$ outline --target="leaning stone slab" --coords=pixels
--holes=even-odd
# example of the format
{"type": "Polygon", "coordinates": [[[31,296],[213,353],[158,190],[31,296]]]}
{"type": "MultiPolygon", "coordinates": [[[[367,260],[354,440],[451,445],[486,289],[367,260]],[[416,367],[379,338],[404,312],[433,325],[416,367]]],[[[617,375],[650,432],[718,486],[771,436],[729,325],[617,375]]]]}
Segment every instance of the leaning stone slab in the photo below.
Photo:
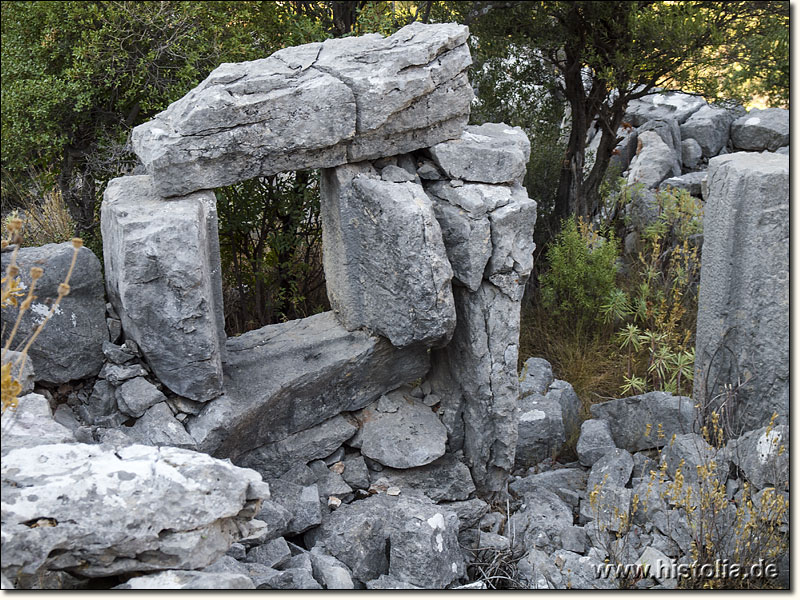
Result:
{"type": "Polygon", "coordinates": [[[641,184],[647,189],[655,189],[666,178],[680,175],[680,162],[677,156],[656,131],[646,131],[639,134],[639,140],[642,149],[631,164],[628,176],[628,185],[641,184]]]}
{"type": "Polygon", "coordinates": [[[331,40],[284,49],[267,58],[248,62],[219,65],[201,84],[150,121],[133,129],[133,148],[155,180],[157,192],[164,197],[184,195],[200,189],[210,189],[283,171],[328,167],[407,152],[457,137],[466,125],[473,95],[465,70],[472,63],[466,43],[468,28],[455,24],[426,25],[414,22],[386,39],[377,34],[331,40]]]}
{"type": "Polygon", "coordinates": [[[731,126],[731,139],[735,148],[742,150],[760,151],[767,150],[774,152],[778,149],[789,144],[789,111],[781,108],[769,108],[765,109],[754,109],[734,121],[731,126]]]}
{"type": "Polygon", "coordinates": [[[450,282],[453,274],[431,202],[420,185],[411,182],[397,183],[381,180],[369,164],[356,164],[323,171],[321,186],[321,214],[323,230],[323,257],[328,295],[333,308],[348,331],[363,327],[387,337],[397,348],[414,344],[443,345],[449,340],[455,325],[455,313],[450,282]]]}
{"type": "Polygon", "coordinates": [[[605,420],[610,428],[611,435],[616,446],[632,452],[653,448],[660,448],[670,441],[674,434],[678,435],[691,432],[695,426],[697,415],[694,403],[690,397],[673,395],[665,392],[649,392],[645,394],[594,404],[590,408],[593,418],[605,420]]]}
{"type": "MultiPolygon", "coordinates": [[[[69,281],[70,291],[62,300],[28,352],[28,358],[34,369],[34,380],[50,383],[61,383],[97,375],[103,364],[103,342],[109,339],[105,318],[105,306],[103,280],[99,259],[88,248],[82,247],[78,252],[76,263],[69,281]]],[[[23,315],[10,349],[20,349],[23,344],[46,319],[52,305],[58,296],[58,288],[68,273],[75,249],[70,242],[37,247],[19,248],[15,262],[19,268],[19,277],[25,292],[31,287],[30,268],[40,267],[45,272],[36,283],[34,301],[23,315]]],[[[18,315],[18,307],[5,307],[2,311],[2,342],[4,347],[18,315]]],[[[2,270],[4,277],[13,253],[5,250],[2,254],[2,270]]]]}
{"type": "Polygon", "coordinates": [[[709,403],[719,402],[728,383],[737,387],[733,417],[744,430],[755,429],[768,423],[773,413],[778,413],[778,423],[788,423],[789,404],[789,156],[772,153],[758,154],[742,152],[716,157],[709,162],[708,189],[704,214],[704,239],[698,311],[694,389],[694,400],[709,403]]]}
{"type": "Polygon", "coordinates": [[[482,125],[468,126],[458,139],[440,143],[431,147],[430,152],[435,162],[450,178],[474,182],[493,183],[522,183],[530,153],[530,142],[521,127],[512,127],[503,123],[487,123],[482,125]]]}
{"type": "Polygon", "coordinates": [[[105,191],[101,217],[107,289],[110,301],[118,313],[127,337],[135,341],[158,379],[177,394],[196,401],[207,401],[222,393],[222,363],[225,340],[216,205],[213,193],[203,192],[166,202],[155,195],[149,176],[132,176],[113,179],[105,191]]]}
{"type": "Polygon", "coordinates": [[[269,498],[269,489],[258,474],[196,452],[166,447],[133,446],[114,448],[102,445],[70,444],[52,444],[10,451],[2,459],[2,491],[3,573],[12,580],[22,574],[32,575],[43,569],[64,570],[79,576],[101,577],[137,571],[154,571],[166,569],[195,569],[207,566],[225,553],[255,513],[262,499],[269,498]]]}
{"type": "Polygon", "coordinates": [[[360,410],[386,392],[424,375],[430,366],[427,351],[421,347],[397,349],[386,340],[361,331],[347,332],[337,321],[332,311],[303,319],[264,327],[227,340],[225,395],[206,405],[199,415],[187,419],[187,429],[198,442],[198,449],[220,457],[236,458],[248,451],[270,443],[278,442],[330,419],[342,412],[360,410]]]}

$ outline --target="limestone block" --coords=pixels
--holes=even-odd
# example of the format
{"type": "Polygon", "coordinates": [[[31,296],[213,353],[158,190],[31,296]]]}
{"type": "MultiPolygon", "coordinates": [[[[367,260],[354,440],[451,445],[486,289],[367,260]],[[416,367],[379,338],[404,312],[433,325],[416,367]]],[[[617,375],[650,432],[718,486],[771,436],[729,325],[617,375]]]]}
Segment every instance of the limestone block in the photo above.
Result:
{"type": "Polygon", "coordinates": [[[741,152],[717,157],[709,161],[708,186],[704,218],[703,262],[701,272],[697,327],[694,395],[695,401],[712,401],[723,393],[723,385],[747,382],[737,389],[734,414],[742,430],[755,429],[768,423],[773,412],[778,412],[778,423],[788,423],[789,395],[789,156],[773,153],[758,154],[741,152]]]}
{"type": "Polygon", "coordinates": [[[225,339],[216,204],[213,192],[202,192],[166,202],[154,193],[149,176],[132,176],[114,179],[108,184],[101,209],[101,224],[108,296],[119,315],[127,337],[134,340],[159,380],[176,393],[195,401],[207,401],[221,394],[225,339]]]}
{"type": "Polygon", "coordinates": [[[703,156],[707,158],[715,156],[727,145],[730,133],[730,128],[733,117],[730,111],[718,107],[704,106],[696,112],[684,123],[680,127],[682,139],[695,139],[702,149],[703,156]]]}
{"type": "Polygon", "coordinates": [[[472,63],[466,43],[468,28],[455,24],[426,25],[414,22],[386,39],[377,34],[328,40],[280,50],[270,57],[249,62],[220,64],[201,84],[150,121],[135,128],[131,139],[134,149],[154,179],[157,192],[164,197],[184,195],[200,189],[209,189],[283,171],[328,167],[407,152],[459,136],[466,124],[473,95],[465,70],[472,63]]]}
{"type": "Polygon", "coordinates": [[[455,311],[450,283],[453,273],[447,257],[440,227],[435,217],[432,204],[420,185],[412,182],[396,183],[380,180],[369,165],[356,164],[323,171],[321,190],[321,213],[323,228],[323,257],[328,295],[333,309],[348,331],[363,327],[387,337],[397,348],[419,343],[430,346],[446,344],[455,326],[455,311]]]}
{"type": "Polygon", "coordinates": [[[767,109],[754,109],[734,121],[731,126],[731,139],[735,148],[743,150],[752,150],[756,151],[767,150],[773,152],[789,143],[789,110],[777,108],[767,109]]]}

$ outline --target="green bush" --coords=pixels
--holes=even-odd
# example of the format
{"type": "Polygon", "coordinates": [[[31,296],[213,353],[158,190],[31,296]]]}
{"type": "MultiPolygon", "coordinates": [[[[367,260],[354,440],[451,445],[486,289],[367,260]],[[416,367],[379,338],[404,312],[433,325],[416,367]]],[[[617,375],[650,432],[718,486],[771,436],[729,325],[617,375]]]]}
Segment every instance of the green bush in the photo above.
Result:
{"type": "Polygon", "coordinates": [[[604,239],[591,225],[571,217],[564,221],[562,229],[546,254],[549,270],[540,277],[542,304],[562,326],[577,332],[587,332],[602,325],[601,307],[614,290],[617,271],[615,263],[618,256],[617,241],[612,232],[604,239]]]}

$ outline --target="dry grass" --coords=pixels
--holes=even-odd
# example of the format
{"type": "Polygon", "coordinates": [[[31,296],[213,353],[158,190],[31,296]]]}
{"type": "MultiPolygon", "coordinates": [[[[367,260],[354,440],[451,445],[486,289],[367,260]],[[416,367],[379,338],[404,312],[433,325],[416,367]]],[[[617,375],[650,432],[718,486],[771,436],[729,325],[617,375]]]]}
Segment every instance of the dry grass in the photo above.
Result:
{"type": "Polygon", "coordinates": [[[623,377],[626,371],[626,359],[612,339],[612,334],[590,332],[585,334],[562,327],[551,319],[549,313],[535,302],[524,307],[521,319],[520,346],[520,365],[531,356],[542,357],[551,363],[555,377],[570,382],[583,405],[583,418],[589,418],[589,405],[619,397],[619,391],[624,382],[623,377]]]}

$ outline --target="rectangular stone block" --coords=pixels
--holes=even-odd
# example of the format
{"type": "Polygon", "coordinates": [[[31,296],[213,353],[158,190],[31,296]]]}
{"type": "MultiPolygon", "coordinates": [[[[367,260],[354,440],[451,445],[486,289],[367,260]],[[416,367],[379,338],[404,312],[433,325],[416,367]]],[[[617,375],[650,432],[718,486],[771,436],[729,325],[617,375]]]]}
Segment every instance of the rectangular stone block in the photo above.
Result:
{"type": "Polygon", "coordinates": [[[431,202],[420,185],[412,182],[397,183],[381,180],[367,162],[323,171],[321,181],[321,214],[323,229],[323,257],[328,295],[333,309],[348,331],[363,327],[386,337],[398,348],[420,343],[431,347],[447,343],[455,326],[455,310],[450,282],[453,274],[431,202]]]}
{"type": "Polygon", "coordinates": [[[473,94],[465,71],[472,61],[466,43],[468,30],[464,25],[411,23],[387,39],[377,34],[335,39],[280,50],[268,58],[219,66],[198,86],[148,122],[134,128],[131,144],[153,178],[158,193],[165,197],[183,195],[199,189],[210,189],[283,171],[321,168],[417,150],[460,135],[467,123],[473,94]]]}
{"type": "Polygon", "coordinates": [[[108,184],[101,209],[101,227],[103,242],[107,293],[110,301],[118,313],[126,336],[136,342],[157,377],[175,393],[195,401],[207,401],[222,394],[222,365],[225,343],[216,202],[213,192],[198,192],[182,198],[165,201],[155,193],[149,176],[131,176],[114,179],[108,184]]]}
{"type": "Polygon", "coordinates": [[[781,154],[740,152],[716,157],[709,160],[708,187],[704,218],[704,237],[697,323],[694,393],[695,402],[711,403],[717,407],[724,398],[724,385],[731,384],[737,387],[732,416],[744,432],[767,424],[774,411],[779,415],[778,422],[788,423],[789,395],[789,157],[781,154]]]}
{"type": "Polygon", "coordinates": [[[228,340],[225,370],[225,395],[206,405],[200,414],[187,420],[187,429],[197,442],[199,449],[219,457],[235,458],[252,449],[285,439],[291,435],[306,430],[343,412],[361,409],[384,393],[425,375],[430,367],[427,351],[421,347],[396,349],[386,340],[360,331],[348,332],[338,322],[331,311],[304,319],[268,326],[228,340]]]}

